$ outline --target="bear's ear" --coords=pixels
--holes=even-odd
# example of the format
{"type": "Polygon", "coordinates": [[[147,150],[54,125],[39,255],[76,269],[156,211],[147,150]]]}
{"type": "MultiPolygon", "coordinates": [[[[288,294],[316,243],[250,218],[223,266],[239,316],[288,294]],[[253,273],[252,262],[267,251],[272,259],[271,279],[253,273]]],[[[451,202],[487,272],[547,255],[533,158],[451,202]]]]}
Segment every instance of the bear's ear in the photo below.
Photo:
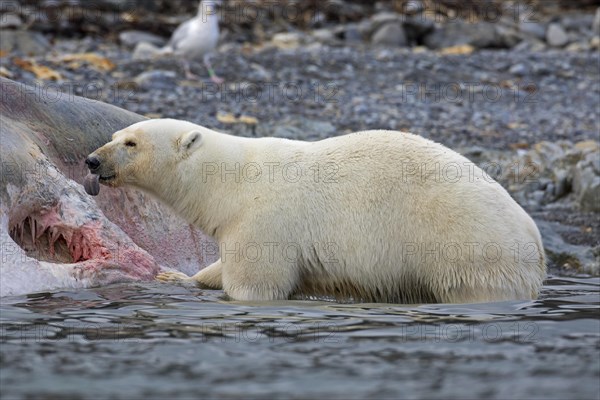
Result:
{"type": "Polygon", "coordinates": [[[185,153],[190,153],[196,150],[201,145],[202,139],[202,133],[197,130],[192,130],[192,131],[185,133],[180,137],[179,142],[179,148],[180,152],[185,153]]]}

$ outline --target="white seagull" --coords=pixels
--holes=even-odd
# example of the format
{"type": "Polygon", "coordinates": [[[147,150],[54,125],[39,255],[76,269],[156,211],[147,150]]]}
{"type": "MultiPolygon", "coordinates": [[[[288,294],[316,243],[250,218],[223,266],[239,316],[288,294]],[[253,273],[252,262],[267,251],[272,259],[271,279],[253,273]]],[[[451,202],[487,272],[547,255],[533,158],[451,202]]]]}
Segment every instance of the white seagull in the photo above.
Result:
{"type": "Polygon", "coordinates": [[[186,76],[187,79],[198,79],[198,77],[191,72],[189,60],[195,58],[202,58],[212,81],[218,84],[222,83],[223,79],[217,76],[214,71],[210,62],[211,53],[215,50],[219,37],[218,14],[216,8],[216,4],[220,3],[220,0],[200,0],[198,8],[198,12],[196,16],[177,27],[166,46],[160,50],[160,54],[173,54],[182,58],[186,76]]]}

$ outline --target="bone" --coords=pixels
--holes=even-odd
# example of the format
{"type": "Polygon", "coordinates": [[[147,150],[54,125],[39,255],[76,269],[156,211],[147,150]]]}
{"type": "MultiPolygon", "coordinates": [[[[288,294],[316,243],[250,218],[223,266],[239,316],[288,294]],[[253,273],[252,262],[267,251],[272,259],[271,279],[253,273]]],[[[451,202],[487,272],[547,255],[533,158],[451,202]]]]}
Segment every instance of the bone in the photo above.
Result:
{"type": "Polygon", "coordinates": [[[99,194],[100,188],[99,180],[99,176],[94,174],[88,174],[84,179],[83,185],[84,187],[86,192],[90,195],[95,196],[99,194]]]}

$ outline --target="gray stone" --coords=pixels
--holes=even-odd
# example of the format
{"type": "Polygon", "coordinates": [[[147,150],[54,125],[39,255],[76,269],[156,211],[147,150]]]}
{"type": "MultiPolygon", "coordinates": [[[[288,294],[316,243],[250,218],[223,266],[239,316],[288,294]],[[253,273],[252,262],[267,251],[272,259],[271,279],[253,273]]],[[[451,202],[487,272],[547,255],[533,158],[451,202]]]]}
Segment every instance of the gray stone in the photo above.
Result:
{"type": "Polygon", "coordinates": [[[130,48],[134,48],[138,43],[145,42],[149,43],[155,46],[161,47],[166,44],[166,39],[162,37],[147,32],[134,30],[127,30],[129,31],[124,31],[119,34],[119,40],[121,44],[130,48]]]}
{"type": "Polygon", "coordinates": [[[500,23],[495,25],[496,37],[498,47],[502,47],[511,48],[513,47],[523,40],[522,36],[518,30],[510,24],[502,24],[500,23]]]}
{"type": "Polygon", "coordinates": [[[317,29],[312,31],[311,34],[312,37],[321,42],[330,43],[328,42],[333,42],[337,39],[335,34],[331,29],[325,28],[320,28],[322,29],[317,29]]]}
{"type": "Polygon", "coordinates": [[[0,30],[0,50],[10,53],[11,52],[18,52],[29,56],[40,55],[48,52],[51,47],[47,39],[40,33],[31,31],[19,30],[14,31],[12,30],[0,30]]]}
{"type": "Polygon", "coordinates": [[[396,22],[392,22],[382,25],[375,33],[371,39],[371,42],[375,45],[391,46],[395,46],[399,47],[408,45],[407,40],[404,30],[400,24],[396,22]]]}
{"type": "Polygon", "coordinates": [[[519,25],[519,30],[522,35],[535,38],[539,40],[545,40],[546,36],[546,26],[542,23],[530,21],[521,21],[519,25]]]}
{"type": "Polygon", "coordinates": [[[504,47],[505,45],[497,33],[494,24],[487,22],[482,22],[470,24],[462,21],[456,21],[448,23],[440,28],[435,30],[430,34],[426,36],[424,42],[427,47],[434,49],[438,49],[467,44],[471,45],[478,48],[499,47],[504,47]]]}
{"type": "Polygon", "coordinates": [[[387,11],[383,11],[375,14],[370,18],[370,20],[374,30],[388,23],[393,22],[401,22],[402,16],[396,13],[387,11]]]}
{"type": "Polygon", "coordinates": [[[582,160],[577,163],[572,172],[573,180],[573,189],[577,197],[577,200],[582,211],[596,212],[600,212],[600,153],[596,152],[589,152],[582,160]]]}
{"type": "Polygon", "coordinates": [[[379,30],[383,26],[390,23],[397,23],[402,24],[403,16],[394,12],[388,11],[381,11],[374,14],[368,19],[364,19],[357,24],[358,29],[364,38],[371,38],[375,32],[379,30]]]}
{"type": "Polygon", "coordinates": [[[23,23],[23,22],[19,16],[15,14],[9,13],[5,14],[0,15],[0,29],[12,28],[16,28],[20,27],[23,23]]]}
{"type": "Polygon", "coordinates": [[[569,39],[567,34],[559,23],[551,23],[548,27],[546,34],[546,40],[549,45],[556,47],[562,47],[568,43],[569,39]]]}
{"type": "Polygon", "coordinates": [[[359,42],[363,40],[363,36],[359,28],[358,24],[347,24],[344,29],[343,32],[343,37],[346,42],[359,42]]]}
{"type": "Polygon", "coordinates": [[[160,54],[160,49],[150,43],[146,42],[139,42],[136,46],[131,57],[135,60],[139,60],[150,59],[160,54]]]}
{"type": "Polygon", "coordinates": [[[561,23],[562,27],[567,31],[582,32],[588,31],[592,29],[594,19],[594,15],[590,14],[572,14],[574,15],[569,15],[562,18],[561,23]]]}
{"type": "Polygon", "coordinates": [[[524,64],[521,63],[513,65],[510,69],[509,72],[514,75],[521,76],[527,75],[531,72],[529,67],[524,64]]]}
{"type": "Polygon", "coordinates": [[[598,8],[597,9],[594,18],[592,26],[593,33],[596,35],[600,35],[600,7],[598,8]]]}
{"type": "Polygon", "coordinates": [[[152,89],[167,89],[172,88],[176,86],[176,73],[172,71],[162,70],[155,70],[151,71],[148,71],[141,74],[134,78],[134,82],[139,88],[147,90],[152,89]]]}

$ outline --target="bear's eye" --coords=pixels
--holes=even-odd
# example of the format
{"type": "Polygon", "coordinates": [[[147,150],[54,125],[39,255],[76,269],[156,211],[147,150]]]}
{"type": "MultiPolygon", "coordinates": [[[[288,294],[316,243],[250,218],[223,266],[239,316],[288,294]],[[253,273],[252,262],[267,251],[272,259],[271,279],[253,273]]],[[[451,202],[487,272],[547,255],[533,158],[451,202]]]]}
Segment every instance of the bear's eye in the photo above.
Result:
{"type": "Polygon", "coordinates": [[[129,140],[125,142],[125,146],[131,147],[135,147],[136,145],[137,144],[133,141],[129,140]]]}

